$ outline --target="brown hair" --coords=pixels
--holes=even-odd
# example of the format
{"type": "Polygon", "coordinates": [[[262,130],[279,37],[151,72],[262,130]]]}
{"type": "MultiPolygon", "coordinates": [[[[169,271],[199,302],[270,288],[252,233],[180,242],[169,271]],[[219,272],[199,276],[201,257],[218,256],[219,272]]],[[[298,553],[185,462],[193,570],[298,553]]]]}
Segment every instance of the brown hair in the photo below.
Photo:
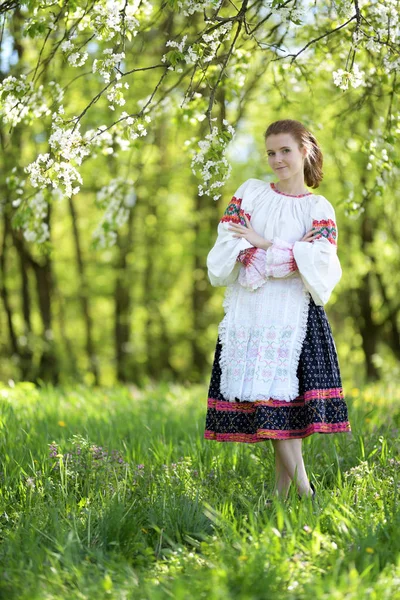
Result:
{"type": "Polygon", "coordinates": [[[305,126],[300,121],[289,119],[275,121],[269,125],[264,135],[265,142],[268,136],[283,133],[289,133],[295,140],[299,147],[306,147],[307,153],[304,163],[304,175],[305,183],[308,187],[317,188],[322,180],[323,176],[322,166],[323,164],[323,155],[316,139],[311,132],[307,130],[305,126]]]}

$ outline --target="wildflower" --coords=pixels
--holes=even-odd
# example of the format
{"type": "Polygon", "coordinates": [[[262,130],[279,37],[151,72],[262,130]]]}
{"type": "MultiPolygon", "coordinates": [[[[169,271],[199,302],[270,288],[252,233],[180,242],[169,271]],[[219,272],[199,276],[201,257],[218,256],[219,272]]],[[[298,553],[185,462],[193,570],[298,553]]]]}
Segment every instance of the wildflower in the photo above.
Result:
{"type": "Polygon", "coordinates": [[[51,458],[56,457],[58,453],[58,449],[56,444],[54,442],[50,444],[49,445],[49,449],[50,453],[49,455],[51,458]]]}
{"type": "Polygon", "coordinates": [[[66,425],[64,421],[60,420],[59,422],[58,420],[58,425],[62,427],[65,427],[66,425]]]}
{"type": "Polygon", "coordinates": [[[34,489],[35,487],[34,479],[30,477],[26,478],[26,486],[31,488],[34,489]]]}

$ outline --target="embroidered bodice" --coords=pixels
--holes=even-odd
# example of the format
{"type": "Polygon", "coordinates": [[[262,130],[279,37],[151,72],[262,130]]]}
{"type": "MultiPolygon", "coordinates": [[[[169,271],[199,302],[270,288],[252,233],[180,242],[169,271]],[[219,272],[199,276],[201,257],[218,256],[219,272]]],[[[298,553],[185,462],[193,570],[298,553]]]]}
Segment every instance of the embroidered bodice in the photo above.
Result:
{"type": "Polygon", "coordinates": [[[239,187],[227,207],[218,225],[218,237],[207,258],[207,264],[209,280],[213,286],[225,286],[237,280],[242,286],[253,290],[264,284],[269,277],[291,277],[297,272],[317,305],[325,305],[342,275],[342,271],[337,254],[337,241],[338,235],[334,208],[324,196],[311,193],[298,196],[292,196],[276,190],[273,184],[254,179],[249,179],[239,187]],[[228,229],[231,222],[245,225],[244,214],[248,217],[255,231],[273,244],[266,250],[256,248],[244,238],[233,238],[234,232],[228,229]],[[320,232],[312,242],[300,242],[301,238],[313,227],[320,232]]]}
{"type": "Polygon", "coordinates": [[[334,209],[325,197],[310,193],[297,196],[286,194],[276,189],[274,185],[257,179],[249,179],[241,185],[232,198],[219,222],[217,238],[207,257],[208,276],[212,286],[227,286],[224,302],[225,316],[219,326],[219,335],[222,346],[221,357],[221,391],[228,400],[258,400],[274,398],[289,401],[295,398],[298,392],[297,366],[306,331],[308,307],[311,295],[316,304],[322,306],[327,302],[342,273],[337,253],[337,229],[334,209]],[[255,231],[271,243],[267,250],[256,248],[244,238],[233,237],[235,232],[228,229],[231,222],[245,224],[244,215],[246,215],[255,231]],[[300,241],[313,226],[319,232],[312,242],[300,241]]]}

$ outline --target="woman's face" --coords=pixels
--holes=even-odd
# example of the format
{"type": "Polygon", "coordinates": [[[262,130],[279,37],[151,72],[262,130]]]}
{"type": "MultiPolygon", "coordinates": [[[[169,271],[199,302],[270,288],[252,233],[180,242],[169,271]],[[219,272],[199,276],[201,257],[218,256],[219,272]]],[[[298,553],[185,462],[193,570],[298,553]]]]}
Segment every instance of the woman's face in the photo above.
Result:
{"type": "Polygon", "coordinates": [[[277,134],[269,135],[266,140],[266,148],[269,164],[273,170],[280,179],[287,179],[291,178],[298,173],[304,173],[304,162],[305,150],[301,151],[293,137],[288,133],[277,134]]]}

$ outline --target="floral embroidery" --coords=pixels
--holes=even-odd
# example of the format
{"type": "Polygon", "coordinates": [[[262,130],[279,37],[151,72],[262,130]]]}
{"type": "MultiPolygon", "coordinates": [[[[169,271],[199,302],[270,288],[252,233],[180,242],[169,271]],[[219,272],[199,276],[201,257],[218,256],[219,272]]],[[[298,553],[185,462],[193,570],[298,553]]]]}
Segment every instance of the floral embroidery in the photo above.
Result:
{"type": "Polygon", "coordinates": [[[233,196],[231,201],[227,207],[220,221],[221,222],[231,222],[239,224],[246,226],[246,222],[244,218],[245,213],[249,220],[251,219],[251,215],[245,212],[241,209],[241,205],[242,199],[233,196]]]}
{"type": "Polygon", "coordinates": [[[256,253],[258,249],[257,247],[252,247],[254,248],[243,249],[245,250],[240,251],[238,257],[237,256],[237,261],[241,262],[245,267],[248,267],[254,262],[256,253]]]}
{"type": "Polygon", "coordinates": [[[298,266],[295,259],[294,260],[293,251],[291,251],[292,256],[291,257],[289,265],[289,271],[294,271],[298,270],[298,266]]]}
{"type": "Polygon", "coordinates": [[[281,191],[277,189],[275,183],[271,181],[270,186],[276,193],[291,197],[299,198],[310,195],[314,195],[313,194],[309,192],[302,194],[298,195],[288,194],[281,191]]]}
{"type": "Polygon", "coordinates": [[[337,232],[336,223],[332,219],[320,220],[313,219],[312,227],[319,230],[319,235],[313,239],[318,239],[321,237],[327,238],[330,243],[336,246],[337,244],[337,232]]]}

